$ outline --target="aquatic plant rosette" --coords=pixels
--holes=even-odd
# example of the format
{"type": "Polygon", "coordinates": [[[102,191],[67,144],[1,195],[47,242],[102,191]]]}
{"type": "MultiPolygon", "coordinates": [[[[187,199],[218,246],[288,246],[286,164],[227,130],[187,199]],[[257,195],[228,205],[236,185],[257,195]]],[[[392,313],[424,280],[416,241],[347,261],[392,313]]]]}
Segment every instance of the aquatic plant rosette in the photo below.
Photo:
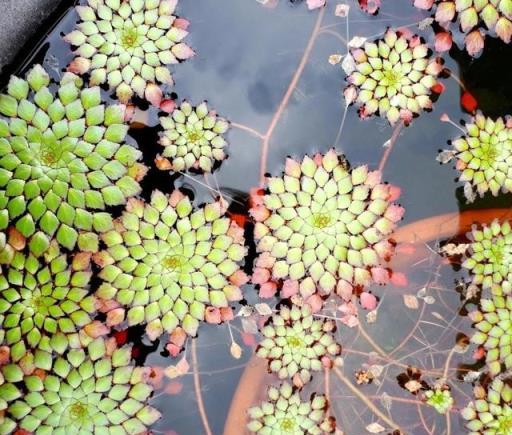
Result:
{"type": "Polygon", "coordinates": [[[512,191],[512,119],[499,118],[495,120],[480,113],[476,114],[471,123],[465,124],[464,128],[468,134],[451,141],[452,149],[443,151],[456,159],[456,169],[461,173],[459,181],[464,183],[464,192],[468,201],[472,201],[475,191],[482,197],[489,191],[496,197],[500,192],[506,193],[512,191]]]}
{"type": "Polygon", "coordinates": [[[118,434],[123,435],[147,433],[147,428],[160,418],[160,413],[148,404],[153,388],[146,382],[147,369],[131,366],[131,347],[116,348],[115,339],[106,340],[98,337],[84,349],[73,349],[53,360],[51,355],[43,352],[36,355],[35,361],[39,371],[34,369],[26,374],[18,365],[10,364],[1,367],[6,382],[0,386],[0,402],[3,406],[3,420],[0,424],[0,435],[12,433],[18,429],[24,433],[66,435],[118,434]]]}
{"type": "Polygon", "coordinates": [[[483,346],[486,351],[486,364],[492,376],[500,373],[502,364],[508,369],[512,368],[512,354],[511,350],[512,338],[512,296],[504,295],[502,289],[499,285],[494,285],[492,289],[492,299],[480,299],[480,310],[470,313],[471,319],[475,322],[474,326],[477,330],[471,338],[472,342],[483,346]]]}
{"type": "Polygon", "coordinates": [[[437,389],[433,390],[429,390],[425,392],[426,403],[431,406],[440,414],[446,414],[450,410],[454,403],[454,401],[450,391],[446,389],[437,389]]]}
{"type": "Polygon", "coordinates": [[[437,83],[437,77],[443,68],[439,59],[431,58],[428,46],[416,35],[409,37],[398,31],[388,29],[383,38],[370,42],[366,42],[360,47],[353,48],[349,51],[354,61],[353,70],[348,74],[347,81],[349,85],[344,92],[348,103],[356,102],[359,106],[359,113],[361,117],[366,118],[376,113],[393,124],[400,120],[407,124],[424,110],[430,110],[432,106],[432,89],[437,83]]]}
{"type": "Polygon", "coordinates": [[[15,252],[9,265],[2,265],[0,277],[0,344],[9,346],[12,361],[17,362],[25,356],[27,350],[40,349],[50,352],[54,351],[61,354],[69,347],[81,347],[85,337],[79,332],[92,322],[92,317],[96,310],[95,298],[89,295],[89,284],[91,276],[90,254],[77,254],[71,262],[68,256],[60,252],[57,244],[53,242],[44,256],[38,258],[32,254],[25,254],[21,252],[15,252]]]}
{"type": "Polygon", "coordinates": [[[473,284],[480,285],[484,288],[490,288],[494,285],[500,285],[506,295],[512,291],[512,236],[510,222],[506,220],[502,223],[495,219],[490,225],[474,226],[472,230],[468,235],[471,241],[468,252],[462,266],[469,270],[473,284]]]}
{"type": "Polygon", "coordinates": [[[247,427],[251,433],[260,434],[281,434],[281,433],[318,435],[328,433],[333,433],[335,429],[335,420],[327,416],[328,403],[325,396],[313,394],[310,400],[306,402],[302,400],[298,392],[288,383],[283,383],[282,385],[269,387],[267,393],[267,400],[258,406],[253,407],[248,410],[248,414],[250,421],[247,427]]]}
{"type": "Polygon", "coordinates": [[[124,106],[106,106],[101,103],[100,87],[82,88],[82,80],[74,74],[66,73],[58,84],[52,83],[48,74],[41,66],[37,65],[28,72],[25,80],[12,76],[7,89],[7,94],[0,95],[0,231],[4,233],[11,224],[26,237],[36,238],[39,252],[43,252],[53,237],[64,247],[72,249],[78,246],[80,250],[95,251],[99,247],[97,234],[112,228],[112,216],[105,211],[107,207],[125,204],[127,198],[138,194],[141,189],[138,182],[145,173],[145,167],[137,162],[142,154],[134,147],[124,142],[129,127],[124,124],[124,106]]]}
{"type": "Polygon", "coordinates": [[[351,299],[353,287],[366,285],[374,281],[381,283],[387,282],[390,273],[383,265],[392,256],[394,245],[388,238],[403,215],[404,209],[393,202],[399,195],[399,190],[392,185],[381,183],[381,172],[368,170],[367,165],[349,169],[344,157],[331,150],[324,155],[318,154],[311,158],[306,155],[301,162],[288,157],[283,176],[268,178],[266,190],[253,195],[250,212],[256,222],[254,231],[258,254],[252,279],[254,283],[260,285],[260,296],[272,297],[280,285],[281,296],[287,298],[299,293],[315,307],[319,298],[335,292],[347,301],[351,299]]]}
{"type": "Polygon", "coordinates": [[[94,256],[95,260],[102,268],[99,277],[103,281],[96,294],[104,303],[103,310],[107,311],[107,325],[117,325],[127,319],[128,325],[146,324],[146,332],[150,338],[155,339],[164,332],[172,332],[178,327],[183,328],[188,335],[195,336],[200,321],[208,317],[216,318],[215,312],[229,307],[230,302],[241,300],[242,294],[239,286],[247,281],[247,277],[239,268],[246,254],[242,229],[224,215],[225,205],[220,200],[194,209],[188,197],[176,190],[169,196],[157,191],[153,192],[150,203],[134,199],[129,200],[126,210],[116,224],[116,229],[106,233],[101,237],[108,248],[94,256]]]}
{"type": "Polygon", "coordinates": [[[126,103],[135,95],[144,98],[156,106],[160,105],[162,98],[162,91],[159,84],[172,85],[173,81],[168,65],[176,64],[195,55],[193,50],[182,41],[187,35],[188,21],[174,16],[178,0],[88,0],[86,5],[75,7],[80,19],[75,30],[65,36],[65,40],[75,47],[75,58],[68,67],[70,71],[80,74],[89,73],[92,86],[107,83],[110,89],[115,91],[120,101],[126,103]]]}
{"type": "Polygon", "coordinates": [[[435,20],[440,26],[449,31],[451,22],[455,22],[465,36],[464,41],[465,46],[469,54],[473,56],[478,55],[484,47],[485,35],[496,36],[506,43],[510,43],[512,34],[512,3],[508,0],[415,0],[414,5],[422,9],[426,9],[435,8],[435,20]]]}
{"type": "Polygon", "coordinates": [[[168,116],[160,118],[160,124],[164,129],[159,142],[164,148],[162,155],[157,157],[156,163],[160,169],[178,171],[194,168],[206,172],[211,172],[215,163],[224,160],[226,156],[224,149],[228,144],[222,135],[229,130],[229,124],[225,119],[218,117],[216,113],[208,108],[207,102],[203,102],[195,108],[186,100],[168,116]]]}
{"type": "Polygon", "coordinates": [[[464,419],[467,420],[466,426],[469,431],[469,435],[475,435],[486,434],[495,435],[508,434],[512,425],[512,409],[510,406],[512,399],[512,388],[502,380],[496,379],[488,386],[487,396],[476,400],[472,402],[465,408],[461,412],[464,419]]]}
{"type": "Polygon", "coordinates": [[[269,360],[269,371],[277,373],[279,379],[293,379],[294,386],[301,387],[311,379],[311,371],[319,371],[332,364],[332,359],[341,353],[341,346],[334,341],[333,334],[336,328],[335,322],[324,319],[314,318],[311,307],[307,304],[300,306],[294,305],[290,307],[282,306],[277,313],[272,316],[262,330],[263,338],[255,352],[258,356],[269,360]]]}

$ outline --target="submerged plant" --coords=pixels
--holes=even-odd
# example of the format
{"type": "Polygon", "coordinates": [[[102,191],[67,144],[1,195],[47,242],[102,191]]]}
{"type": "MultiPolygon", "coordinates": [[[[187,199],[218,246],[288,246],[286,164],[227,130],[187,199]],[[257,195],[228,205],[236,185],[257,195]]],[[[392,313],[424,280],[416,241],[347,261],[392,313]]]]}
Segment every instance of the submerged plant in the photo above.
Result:
{"type": "Polygon", "coordinates": [[[317,395],[313,395],[310,401],[306,402],[302,401],[298,392],[288,383],[283,383],[280,387],[272,386],[267,391],[268,400],[259,406],[252,407],[248,411],[250,421],[247,427],[250,432],[263,435],[268,434],[306,434],[317,435],[334,432],[335,427],[335,423],[334,419],[327,416],[328,403],[325,396],[317,395]]]}
{"type": "Polygon", "coordinates": [[[108,83],[110,89],[115,89],[118,97],[123,103],[128,102],[134,94],[149,101],[158,106],[162,97],[162,92],[157,83],[172,85],[173,80],[167,65],[175,64],[190,57],[195,53],[182,41],[187,35],[188,21],[173,16],[177,0],[88,0],[88,6],[77,6],[76,9],[81,21],[75,30],[65,36],[65,40],[76,47],[75,53],[76,57],[69,67],[70,71],[82,74],[90,72],[90,82],[94,85],[108,83]]]}
{"type": "Polygon", "coordinates": [[[0,426],[0,433],[5,434],[12,433],[17,428],[36,435],[53,434],[71,435],[116,434],[122,435],[146,433],[148,427],[160,418],[160,413],[147,404],[153,390],[146,382],[145,368],[131,366],[131,347],[115,348],[115,340],[106,340],[99,338],[91,342],[86,349],[73,349],[53,361],[49,353],[45,358],[47,365],[44,372],[26,374],[18,366],[9,365],[5,384],[0,386],[0,397],[9,405],[4,411],[4,418],[0,426]]]}
{"type": "Polygon", "coordinates": [[[0,231],[4,231],[12,224],[26,237],[37,237],[41,252],[53,237],[67,249],[73,249],[78,242],[79,249],[93,251],[97,249],[98,239],[96,233],[112,229],[112,220],[110,214],[102,211],[108,206],[124,204],[127,198],[140,193],[138,181],[144,174],[145,167],[137,162],[142,154],[134,147],[124,143],[128,128],[124,123],[124,106],[106,106],[102,104],[99,87],[82,88],[82,80],[73,74],[67,72],[58,85],[50,85],[50,77],[41,66],[37,65],[27,74],[26,80],[12,76],[5,95],[0,95],[0,139],[0,231]]]}
{"type": "Polygon", "coordinates": [[[184,101],[179,108],[175,109],[171,115],[160,118],[161,125],[165,129],[160,139],[160,144],[165,147],[162,155],[165,159],[158,159],[160,169],[171,169],[175,171],[180,171],[191,168],[200,169],[205,172],[211,172],[215,162],[221,162],[225,157],[224,148],[227,144],[222,135],[229,129],[229,123],[224,118],[218,118],[215,112],[209,110],[206,101],[194,108],[189,102],[184,101]]]}
{"type": "Polygon", "coordinates": [[[506,43],[511,42],[512,30],[512,3],[508,0],[437,0],[423,1],[415,0],[415,5],[423,9],[430,8],[435,4],[436,6],[435,19],[443,28],[449,28],[451,22],[457,21],[460,26],[461,31],[466,34],[464,42],[467,49],[470,55],[476,55],[483,49],[485,34],[496,35],[506,43]]]}
{"type": "Polygon", "coordinates": [[[472,278],[472,283],[476,285],[481,285],[485,288],[490,288],[494,285],[500,285],[506,294],[510,293],[512,289],[512,235],[510,223],[506,221],[500,224],[498,220],[494,220],[490,225],[484,225],[481,227],[473,227],[472,231],[468,235],[472,240],[469,246],[469,253],[462,266],[470,271],[472,278]]]}
{"type": "Polygon", "coordinates": [[[388,29],[383,38],[372,42],[365,42],[363,46],[351,49],[351,54],[355,62],[354,69],[347,78],[349,86],[345,92],[345,96],[355,94],[349,100],[355,100],[360,106],[359,114],[364,118],[376,113],[385,118],[393,125],[400,119],[407,125],[412,119],[413,115],[418,115],[423,109],[431,109],[432,105],[431,95],[432,89],[437,83],[437,77],[442,68],[440,61],[436,59],[429,59],[429,50],[426,44],[422,42],[419,36],[407,37],[400,32],[388,29]]]}
{"type": "Polygon", "coordinates": [[[459,181],[465,183],[464,192],[467,199],[472,201],[475,189],[481,197],[489,190],[496,197],[501,189],[504,193],[512,191],[512,124],[509,119],[505,120],[501,118],[494,120],[479,113],[474,118],[472,122],[465,125],[466,135],[452,141],[453,155],[456,160],[456,169],[461,172],[459,181]]]}
{"type": "Polygon", "coordinates": [[[393,244],[387,239],[403,215],[403,208],[392,203],[398,192],[393,186],[381,183],[381,174],[377,171],[369,172],[365,165],[350,170],[342,157],[332,150],[323,155],[318,154],[312,158],[306,156],[301,162],[289,158],[286,163],[284,176],[268,179],[266,192],[255,196],[250,212],[256,221],[255,228],[258,255],[252,281],[261,285],[264,294],[275,287],[277,282],[283,280],[282,295],[287,298],[299,292],[306,299],[317,293],[322,297],[334,291],[347,300],[351,297],[353,286],[364,286],[372,281],[385,282],[389,273],[381,265],[393,254],[393,244]]]}
{"type": "Polygon", "coordinates": [[[438,389],[434,390],[429,390],[425,392],[426,399],[426,403],[434,408],[438,413],[442,414],[446,414],[450,410],[453,405],[454,401],[450,391],[445,389],[438,389]]]}
{"type": "Polygon", "coordinates": [[[277,313],[272,316],[262,331],[264,337],[256,352],[258,356],[269,360],[269,370],[278,374],[280,379],[291,378],[296,386],[301,386],[311,379],[311,371],[318,371],[331,363],[330,358],[339,355],[342,347],[334,341],[332,334],[336,327],[334,321],[313,318],[312,309],[307,303],[301,307],[294,305],[290,308],[286,306],[282,306],[277,313]]]}
{"type": "Polygon", "coordinates": [[[512,355],[511,351],[512,337],[512,296],[504,296],[502,289],[499,285],[494,285],[492,289],[492,299],[481,299],[480,304],[482,310],[471,313],[472,320],[477,323],[474,326],[477,330],[471,339],[472,342],[483,346],[486,350],[486,363],[492,376],[501,373],[501,364],[503,363],[507,369],[512,368],[512,355]]]}
{"type": "Polygon", "coordinates": [[[242,229],[224,215],[225,208],[222,202],[214,202],[194,210],[189,198],[177,190],[170,196],[154,191],[149,204],[130,198],[126,209],[113,231],[105,233],[102,238],[108,248],[95,256],[96,262],[103,268],[99,275],[103,282],[96,295],[103,300],[114,302],[106,304],[111,310],[106,321],[117,325],[126,319],[129,325],[147,324],[146,331],[151,338],[156,338],[164,332],[171,332],[180,325],[189,335],[195,335],[199,322],[205,319],[207,307],[226,308],[230,302],[240,300],[242,296],[239,286],[245,276],[240,269],[240,264],[246,253],[242,229]]]}
{"type": "Polygon", "coordinates": [[[465,408],[461,412],[464,419],[468,421],[466,426],[470,431],[470,435],[478,435],[482,434],[489,435],[506,435],[511,433],[512,427],[512,409],[510,406],[512,399],[512,388],[502,380],[496,379],[488,387],[487,397],[479,398],[470,404],[465,408]]]}
{"type": "Polygon", "coordinates": [[[60,252],[57,244],[53,243],[41,259],[32,254],[26,255],[19,251],[14,254],[9,265],[2,267],[0,278],[0,343],[9,346],[12,360],[18,362],[28,350],[38,348],[49,352],[54,351],[61,354],[69,347],[81,347],[79,330],[92,322],[91,314],[95,312],[95,297],[89,296],[88,287],[91,276],[90,261],[87,256],[77,255],[69,265],[68,256],[60,252]]]}

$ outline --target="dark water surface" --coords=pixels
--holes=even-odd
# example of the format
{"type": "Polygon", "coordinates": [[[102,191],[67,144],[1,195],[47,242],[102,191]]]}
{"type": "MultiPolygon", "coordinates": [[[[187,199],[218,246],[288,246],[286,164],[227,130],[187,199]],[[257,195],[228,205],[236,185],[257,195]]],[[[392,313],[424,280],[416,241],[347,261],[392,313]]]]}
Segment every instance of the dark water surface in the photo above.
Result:
{"type": "MultiPolygon", "coordinates": [[[[341,380],[331,374],[331,405],[340,429],[347,435],[363,435],[368,425],[378,420],[368,402],[394,421],[408,434],[461,434],[465,432],[458,411],[470,400],[472,385],[462,381],[460,368],[473,363],[471,345],[464,354],[453,350],[461,333],[470,335],[471,323],[465,316],[455,282],[465,276],[423,245],[418,245],[412,256],[399,252],[394,262],[396,270],[407,275],[408,285],[369,288],[381,299],[375,323],[367,323],[361,309],[360,318],[369,339],[357,328],[339,327],[338,334],[344,348],[342,373],[355,385],[354,371],[373,365],[381,366],[383,374],[373,383],[356,387],[366,401],[362,399],[341,380]],[[440,415],[400,386],[396,378],[410,365],[423,369],[423,378],[430,386],[445,375],[455,399],[455,408],[449,417],[440,415]],[[405,308],[403,294],[416,295],[420,289],[419,309],[405,308]]],[[[264,134],[271,124],[305,51],[319,13],[308,11],[305,4],[281,0],[276,8],[265,8],[255,0],[181,0],[176,13],[192,22],[187,40],[197,53],[196,57],[173,68],[176,86],[172,90],[178,98],[198,103],[205,99],[222,115],[234,123],[248,126],[264,134]]],[[[449,164],[441,166],[434,158],[448,139],[458,136],[457,128],[438,119],[446,111],[455,122],[469,118],[460,105],[461,90],[455,80],[448,78],[444,82],[446,88],[430,113],[424,113],[400,134],[385,167],[383,179],[402,188],[401,204],[406,210],[402,226],[435,215],[470,209],[511,206],[511,196],[480,200],[470,206],[466,205],[455,180],[456,174],[449,164]]],[[[323,30],[316,38],[306,65],[270,139],[266,172],[280,174],[287,154],[299,157],[318,151],[324,152],[333,146],[345,108],[342,94],[344,75],[340,65],[330,65],[327,60],[330,54],[345,54],[345,19],[334,16],[335,1],[329,0],[321,24],[323,30]]],[[[202,325],[196,342],[201,391],[212,434],[222,434],[225,420],[240,377],[253,351],[245,345],[241,360],[234,359],[229,352],[231,341],[227,325],[216,326],[202,325]]],[[[510,82],[511,50],[500,42],[487,40],[487,50],[479,60],[473,60],[455,48],[444,56],[445,66],[463,80],[487,114],[495,116],[512,112],[512,86],[510,82]]],[[[244,203],[249,189],[259,184],[262,140],[241,128],[232,128],[227,136],[229,157],[214,174],[222,192],[244,203]]],[[[202,434],[204,430],[198,411],[192,371],[171,382],[172,395],[158,390],[152,404],[163,413],[163,419],[155,427],[155,433],[202,434]]],[[[355,107],[350,107],[337,148],[343,152],[353,166],[364,163],[377,167],[393,130],[386,121],[375,117],[365,121],[360,120],[355,107]]],[[[355,0],[350,2],[349,28],[350,36],[378,37],[389,26],[407,26],[433,44],[433,33],[430,27],[421,32],[415,24],[430,15],[412,7],[410,0],[387,0],[375,18],[358,10],[355,0]]],[[[57,76],[71,59],[71,52],[60,36],[73,28],[76,16],[71,9],[57,20],[55,28],[37,44],[35,53],[23,52],[26,63],[19,62],[11,69],[20,73],[35,62],[42,62],[57,76]]],[[[146,198],[155,187],[170,193],[175,185],[184,185],[194,192],[198,204],[211,196],[201,175],[191,179],[167,175],[154,169],[143,183],[146,198]]],[[[131,335],[140,350],[139,363],[164,367],[177,363],[164,353],[165,336],[159,343],[150,343],[135,332],[131,335]]],[[[155,142],[158,134],[156,112],[150,112],[146,128],[130,131],[149,165],[159,149],[155,142]]],[[[231,323],[236,340],[242,346],[240,318],[231,323]]],[[[258,296],[251,285],[244,286],[247,301],[254,303],[258,296]]],[[[310,389],[322,390],[324,381],[320,374],[310,389]]],[[[191,364],[191,342],[184,354],[191,364]]]]}

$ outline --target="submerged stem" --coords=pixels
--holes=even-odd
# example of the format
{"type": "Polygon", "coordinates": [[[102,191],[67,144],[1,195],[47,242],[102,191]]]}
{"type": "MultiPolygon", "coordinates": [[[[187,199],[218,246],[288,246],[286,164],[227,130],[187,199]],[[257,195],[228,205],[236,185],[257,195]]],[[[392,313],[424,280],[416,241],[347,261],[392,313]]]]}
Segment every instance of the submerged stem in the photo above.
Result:
{"type": "Polygon", "coordinates": [[[404,433],[396,423],[377,408],[371,400],[370,400],[353,385],[336,366],[333,370],[337,377],[350,389],[352,393],[360,399],[372,412],[389,426],[393,430],[398,430],[404,433]]]}
{"type": "Polygon", "coordinates": [[[199,372],[197,357],[196,340],[192,340],[191,353],[193,371],[194,385],[195,393],[199,411],[206,435],[212,435],[207,415],[205,409],[203,400],[201,392],[201,386],[199,372]]]}
{"type": "Polygon", "coordinates": [[[319,13],[314,27],[308,43],[298,67],[294,74],[286,92],[277,109],[264,136],[263,144],[262,145],[260,171],[260,186],[264,185],[269,145],[270,140],[279,120],[283,113],[296,87],[308,60],[319,32],[324,14],[326,9],[322,8],[319,13]]]}

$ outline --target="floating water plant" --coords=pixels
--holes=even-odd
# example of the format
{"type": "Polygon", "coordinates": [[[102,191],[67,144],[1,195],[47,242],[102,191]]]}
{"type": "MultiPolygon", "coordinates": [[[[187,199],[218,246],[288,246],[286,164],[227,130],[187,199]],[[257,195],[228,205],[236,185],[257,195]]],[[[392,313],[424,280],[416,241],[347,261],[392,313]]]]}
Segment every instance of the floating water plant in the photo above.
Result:
{"type": "Polygon", "coordinates": [[[481,311],[476,311],[471,314],[472,321],[476,322],[475,327],[477,330],[471,339],[472,342],[483,346],[486,350],[486,363],[492,376],[501,373],[501,364],[504,364],[507,369],[512,368],[512,355],[511,351],[512,335],[512,296],[503,295],[502,288],[498,285],[494,285],[492,289],[492,299],[480,299],[481,311]]]}
{"type": "Polygon", "coordinates": [[[43,257],[37,258],[32,254],[26,255],[21,252],[16,252],[8,266],[3,266],[0,278],[0,343],[9,346],[12,360],[16,362],[22,358],[28,349],[38,348],[49,352],[54,351],[61,354],[69,347],[81,347],[79,330],[92,322],[91,315],[96,311],[95,298],[88,295],[88,287],[91,276],[89,255],[77,255],[69,265],[67,255],[60,252],[57,244],[53,242],[43,257]]]}
{"type": "Polygon", "coordinates": [[[75,58],[69,66],[70,71],[81,74],[89,73],[92,86],[107,83],[110,89],[115,89],[120,102],[127,103],[134,94],[158,106],[162,98],[162,91],[157,84],[173,85],[173,80],[167,65],[175,64],[190,57],[195,53],[182,41],[187,35],[188,22],[173,15],[177,1],[145,0],[88,0],[86,6],[77,6],[76,10],[81,20],[74,31],[66,35],[64,39],[75,47],[75,58]]]}
{"type": "Polygon", "coordinates": [[[276,283],[282,280],[282,297],[289,297],[299,292],[306,299],[318,292],[322,297],[334,291],[347,300],[351,297],[353,286],[364,286],[372,281],[383,282],[388,278],[388,271],[381,266],[393,253],[393,245],[388,239],[405,210],[392,202],[398,195],[397,189],[390,185],[381,183],[381,174],[377,171],[370,172],[365,165],[350,169],[342,156],[332,150],[323,155],[318,154],[311,158],[306,156],[301,162],[291,158],[287,160],[283,177],[268,178],[267,192],[254,196],[250,212],[256,221],[255,228],[258,256],[252,281],[261,285],[261,293],[267,296],[276,289],[276,283]]]}
{"type": "Polygon", "coordinates": [[[18,366],[11,364],[2,368],[6,382],[0,386],[0,397],[9,406],[4,411],[4,418],[0,426],[0,433],[7,434],[19,429],[36,435],[53,434],[79,434],[88,435],[109,433],[122,435],[146,433],[148,427],[160,418],[160,413],[147,404],[152,392],[152,387],[145,382],[146,369],[130,365],[132,348],[128,346],[116,349],[115,340],[98,338],[91,342],[86,349],[73,349],[52,361],[51,355],[43,352],[35,356],[39,366],[44,366],[44,371],[26,374],[18,366]]]}
{"type": "Polygon", "coordinates": [[[438,413],[442,414],[446,414],[450,410],[453,405],[454,401],[450,391],[445,389],[437,389],[433,390],[429,390],[425,392],[426,399],[426,403],[434,408],[438,413]]]}
{"type": "Polygon", "coordinates": [[[0,121],[0,231],[4,231],[12,224],[26,237],[36,237],[41,248],[53,237],[64,247],[72,250],[77,244],[81,250],[94,251],[99,247],[97,233],[112,229],[111,215],[103,211],[108,206],[125,204],[127,198],[140,193],[138,181],[145,173],[145,167],[137,162],[142,154],[134,147],[124,143],[128,128],[124,123],[124,106],[106,106],[102,104],[99,87],[82,88],[82,80],[72,73],[66,73],[58,85],[50,84],[50,77],[41,66],[37,65],[28,72],[25,80],[12,76],[5,95],[0,95],[0,114],[4,116],[0,121]]]}
{"type": "Polygon", "coordinates": [[[307,303],[301,307],[294,305],[290,308],[286,306],[282,306],[277,313],[272,316],[267,324],[262,330],[263,338],[256,352],[258,356],[269,359],[269,370],[278,374],[280,379],[291,378],[296,386],[300,387],[311,379],[311,371],[318,371],[331,364],[331,358],[340,354],[341,346],[334,341],[332,334],[335,330],[336,326],[334,322],[329,320],[314,318],[311,308],[307,303]]]}
{"type": "Polygon", "coordinates": [[[469,270],[471,274],[473,284],[481,285],[485,288],[490,288],[494,285],[500,285],[505,293],[509,294],[512,289],[512,236],[510,223],[506,221],[500,224],[498,220],[494,220],[490,225],[484,225],[481,227],[473,227],[472,231],[468,235],[472,240],[469,246],[469,252],[462,266],[469,270]]]}
{"type": "Polygon", "coordinates": [[[225,119],[217,117],[216,113],[209,110],[206,101],[195,107],[185,100],[181,106],[175,109],[171,115],[160,118],[161,125],[165,129],[160,139],[160,144],[165,147],[161,158],[156,159],[158,166],[162,169],[170,169],[174,171],[180,171],[192,168],[201,170],[205,172],[211,172],[215,162],[220,162],[226,157],[224,149],[227,144],[222,135],[227,132],[229,125],[225,119]]]}
{"type": "Polygon", "coordinates": [[[462,410],[462,415],[467,422],[466,427],[470,430],[469,434],[474,435],[487,434],[494,435],[509,434],[512,429],[512,409],[510,406],[512,399],[512,388],[502,380],[496,379],[488,386],[487,397],[479,398],[462,410]]]}
{"type": "Polygon", "coordinates": [[[195,335],[200,321],[204,320],[206,311],[210,306],[216,309],[227,308],[230,302],[240,300],[242,296],[239,286],[244,280],[245,275],[240,269],[240,265],[246,254],[242,229],[224,215],[225,210],[224,203],[219,201],[194,209],[188,197],[176,190],[170,197],[155,190],[149,203],[134,199],[129,200],[126,210],[116,225],[116,229],[106,233],[101,237],[108,248],[97,254],[94,259],[103,268],[99,275],[103,282],[97,293],[98,298],[114,303],[108,303],[107,323],[118,324],[126,319],[129,325],[147,324],[146,331],[151,338],[156,338],[164,332],[171,332],[180,325],[189,335],[195,335]]]}
{"type": "Polygon", "coordinates": [[[465,34],[465,45],[470,55],[476,55],[484,48],[484,35],[497,36],[506,43],[510,42],[512,34],[512,3],[508,0],[450,0],[420,1],[416,0],[415,5],[422,8],[431,8],[434,4],[436,8],[435,15],[435,20],[444,28],[448,29],[451,22],[456,21],[460,26],[461,31],[465,34]]]}
{"type": "Polygon", "coordinates": [[[399,31],[388,29],[383,38],[372,42],[365,42],[363,46],[351,49],[351,54],[355,62],[354,69],[347,78],[349,86],[344,95],[356,94],[353,98],[360,106],[359,113],[364,118],[376,113],[388,119],[391,124],[395,124],[400,119],[407,125],[414,115],[419,115],[423,109],[431,109],[432,105],[431,95],[432,89],[437,83],[437,77],[443,67],[438,59],[430,59],[429,49],[426,44],[422,42],[419,36],[407,37],[399,31]]]}
{"type": "Polygon", "coordinates": [[[280,387],[272,386],[267,391],[268,400],[260,405],[249,409],[248,412],[250,419],[248,426],[250,432],[263,435],[266,434],[306,434],[317,435],[334,432],[335,428],[335,423],[334,419],[327,416],[328,403],[325,397],[320,395],[313,395],[310,401],[304,402],[297,391],[288,383],[283,383],[280,387]]]}
{"type": "Polygon", "coordinates": [[[456,160],[456,169],[461,172],[459,180],[464,183],[464,194],[469,201],[473,200],[475,190],[482,197],[488,190],[496,197],[500,191],[505,193],[512,191],[512,122],[508,119],[499,118],[494,120],[479,113],[474,118],[472,122],[465,125],[466,135],[452,141],[453,150],[447,150],[443,153],[452,153],[456,160]]]}

